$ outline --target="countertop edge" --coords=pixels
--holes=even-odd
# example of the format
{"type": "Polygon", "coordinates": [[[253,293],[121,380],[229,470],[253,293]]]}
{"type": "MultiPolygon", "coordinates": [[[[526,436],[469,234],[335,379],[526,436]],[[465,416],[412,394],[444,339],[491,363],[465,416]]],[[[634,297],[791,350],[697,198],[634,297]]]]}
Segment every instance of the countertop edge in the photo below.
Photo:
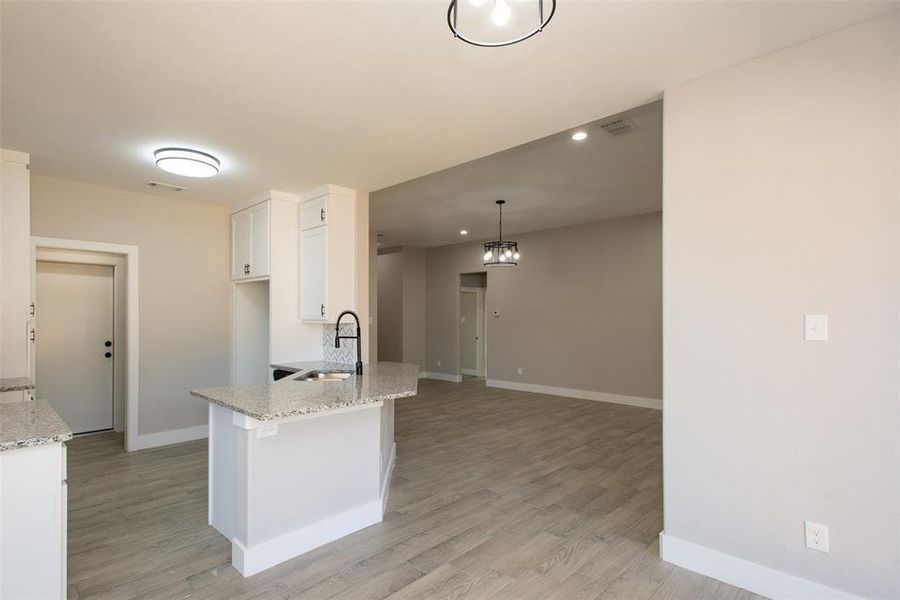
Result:
{"type": "Polygon", "coordinates": [[[31,390],[35,388],[34,381],[27,377],[14,377],[10,378],[0,378],[0,392],[23,391],[31,390]]]}
{"type": "Polygon", "coordinates": [[[69,441],[74,437],[70,431],[69,433],[46,437],[37,437],[27,438],[13,442],[0,443],[0,452],[8,451],[58,443],[63,443],[69,441]]]}
{"type": "Polygon", "coordinates": [[[300,410],[271,414],[254,413],[240,408],[195,391],[190,392],[191,396],[204,400],[243,415],[262,421],[269,421],[301,415],[309,415],[318,414],[349,407],[364,406],[401,398],[412,397],[417,394],[417,389],[412,391],[371,397],[360,401],[336,403],[318,407],[314,410],[300,410]]]}

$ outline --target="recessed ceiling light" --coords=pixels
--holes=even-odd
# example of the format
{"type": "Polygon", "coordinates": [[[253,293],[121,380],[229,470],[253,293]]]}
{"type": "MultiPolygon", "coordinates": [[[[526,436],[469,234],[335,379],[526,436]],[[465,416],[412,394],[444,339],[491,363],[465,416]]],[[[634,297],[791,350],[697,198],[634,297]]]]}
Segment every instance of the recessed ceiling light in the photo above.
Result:
{"type": "Polygon", "coordinates": [[[586,140],[588,136],[587,132],[583,131],[577,131],[572,134],[571,139],[575,141],[581,141],[586,140]]]}
{"type": "Polygon", "coordinates": [[[464,236],[467,235],[468,235],[468,231],[465,229],[461,229],[459,233],[464,236]]]}
{"type": "Polygon", "coordinates": [[[183,148],[160,148],[153,153],[157,166],[170,173],[190,177],[208,177],[216,175],[219,170],[220,163],[218,159],[207,153],[195,150],[183,148]]]}

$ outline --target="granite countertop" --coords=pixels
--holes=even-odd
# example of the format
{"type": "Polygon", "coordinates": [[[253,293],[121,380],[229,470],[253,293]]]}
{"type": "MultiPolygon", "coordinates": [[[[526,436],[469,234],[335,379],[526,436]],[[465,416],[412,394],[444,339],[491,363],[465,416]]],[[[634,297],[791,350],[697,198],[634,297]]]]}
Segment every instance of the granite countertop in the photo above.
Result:
{"type": "Polygon", "coordinates": [[[31,400],[0,404],[0,451],[12,450],[28,447],[67,441],[72,438],[72,433],[48,402],[44,400],[31,400]]]}
{"type": "Polygon", "coordinates": [[[35,386],[33,381],[27,377],[14,377],[10,378],[0,378],[0,392],[19,391],[34,389],[35,386]]]}
{"type": "MultiPolygon", "coordinates": [[[[298,415],[324,412],[351,406],[359,406],[394,399],[413,396],[417,393],[418,366],[414,364],[380,362],[365,365],[363,376],[351,375],[348,379],[335,381],[297,381],[291,376],[269,384],[225,386],[192,390],[191,395],[208,401],[259,420],[271,420],[298,415]]],[[[318,362],[298,362],[294,363],[273,364],[271,368],[302,373],[315,370],[352,372],[355,366],[340,363],[318,362]]]]}

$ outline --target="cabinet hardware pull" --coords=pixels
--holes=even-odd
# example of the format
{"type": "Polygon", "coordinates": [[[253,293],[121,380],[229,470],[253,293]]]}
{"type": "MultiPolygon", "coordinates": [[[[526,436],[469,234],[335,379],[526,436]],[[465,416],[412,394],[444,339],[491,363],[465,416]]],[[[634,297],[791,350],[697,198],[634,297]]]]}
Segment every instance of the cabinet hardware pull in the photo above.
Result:
{"type": "Polygon", "coordinates": [[[320,307],[320,312],[321,316],[325,317],[325,308],[324,304],[321,304],[320,307]]]}
{"type": "Polygon", "coordinates": [[[30,331],[30,341],[33,342],[35,341],[35,331],[36,330],[32,329],[30,331]]]}
{"type": "Polygon", "coordinates": [[[320,210],[320,221],[323,222],[324,222],[325,218],[325,210],[326,209],[322,208],[320,210]]]}
{"type": "Polygon", "coordinates": [[[30,316],[35,316],[35,304],[36,303],[32,302],[30,304],[30,316]]]}

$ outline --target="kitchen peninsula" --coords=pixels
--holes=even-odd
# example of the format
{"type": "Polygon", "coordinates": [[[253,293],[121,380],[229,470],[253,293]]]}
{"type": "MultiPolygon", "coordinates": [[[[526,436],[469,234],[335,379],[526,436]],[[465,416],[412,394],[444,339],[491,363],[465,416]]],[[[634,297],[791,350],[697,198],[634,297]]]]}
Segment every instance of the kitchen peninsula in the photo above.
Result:
{"type": "Polygon", "coordinates": [[[417,394],[418,365],[395,363],[366,364],[362,375],[353,374],[352,366],[333,363],[305,362],[271,365],[274,369],[295,373],[270,384],[224,386],[191,391],[191,395],[209,401],[209,523],[232,541],[232,564],[246,577],[382,520],[394,458],[393,423],[393,400],[417,394]]]}

